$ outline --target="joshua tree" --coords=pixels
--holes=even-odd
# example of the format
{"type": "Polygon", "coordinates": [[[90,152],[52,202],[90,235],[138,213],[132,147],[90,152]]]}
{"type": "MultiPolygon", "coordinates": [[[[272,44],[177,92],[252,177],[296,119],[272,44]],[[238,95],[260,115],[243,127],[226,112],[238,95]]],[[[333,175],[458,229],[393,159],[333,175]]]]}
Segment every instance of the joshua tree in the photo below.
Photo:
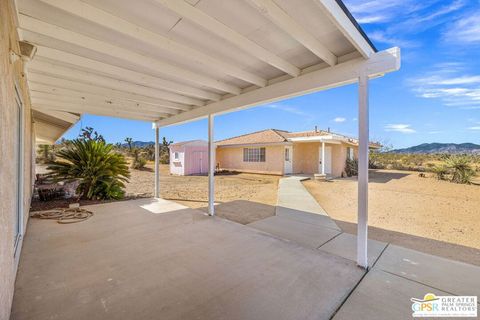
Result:
{"type": "Polygon", "coordinates": [[[101,135],[91,127],[87,127],[83,129],[81,129],[81,133],[79,135],[79,139],[82,140],[88,140],[101,141],[105,142],[105,141],[102,135],[101,135]]]}
{"type": "Polygon", "coordinates": [[[125,139],[125,143],[126,142],[128,146],[129,152],[130,153],[132,152],[133,144],[133,139],[130,137],[126,137],[125,139]]]}

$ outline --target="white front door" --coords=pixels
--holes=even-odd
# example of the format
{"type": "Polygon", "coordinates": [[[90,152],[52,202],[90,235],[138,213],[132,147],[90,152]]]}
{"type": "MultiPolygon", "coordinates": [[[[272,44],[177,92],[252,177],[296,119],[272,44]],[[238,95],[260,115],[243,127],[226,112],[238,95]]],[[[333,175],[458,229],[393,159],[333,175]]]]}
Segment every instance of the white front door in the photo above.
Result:
{"type": "Polygon", "coordinates": [[[325,161],[325,174],[332,174],[332,147],[330,146],[325,146],[325,159],[322,159],[322,146],[320,143],[319,153],[319,157],[320,161],[319,162],[319,167],[318,172],[321,173],[322,173],[322,162],[325,161]]]}
{"type": "Polygon", "coordinates": [[[292,158],[293,154],[293,150],[292,146],[286,146],[284,152],[284,174],[291,174],[293,170],[293,162],[292,158]]]}

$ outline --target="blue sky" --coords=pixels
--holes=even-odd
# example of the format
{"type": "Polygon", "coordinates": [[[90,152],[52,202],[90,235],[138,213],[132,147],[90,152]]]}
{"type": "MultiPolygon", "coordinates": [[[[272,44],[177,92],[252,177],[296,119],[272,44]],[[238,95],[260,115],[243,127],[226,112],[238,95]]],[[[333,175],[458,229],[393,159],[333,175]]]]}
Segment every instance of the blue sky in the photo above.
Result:
{"type": "MultiPolygon", "coordinates": [[[[379,50],[398,45],[402,50],[402,65],[401,70],[370,82],[370,133],[372,139],[399,148],[427,142],[480,142],[480,0],[475,0],[346,0],[345,3],[379,50]]],[[[274,128],[292,131],[311,130],[316,125],[320,128],[355,136],[357,131],[357,85],[351,85],[219,116],[215,117],[215,140],[268,128],[274,128]]],[[[153,141],[154,133],[150,123],[86,115],[81,121],[65,134],[65,138],[76,138],[81,127],[92,126],[110,142],[122,141],[128,136],[136,140],[153,141]]],[[[161,136],[166,136],[168,140],[179,141],[193,139],[205,139],[207,135],[207,121],[201,120],[185,124],[161,129],[161,136]]]]}

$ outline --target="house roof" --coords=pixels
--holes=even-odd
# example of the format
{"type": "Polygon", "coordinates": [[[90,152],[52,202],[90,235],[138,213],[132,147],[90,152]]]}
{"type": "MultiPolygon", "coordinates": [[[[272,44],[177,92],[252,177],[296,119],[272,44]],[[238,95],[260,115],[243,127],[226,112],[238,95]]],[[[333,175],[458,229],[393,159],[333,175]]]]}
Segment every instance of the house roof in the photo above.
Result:
{"type": "Polygon", "coordinates": [[[288,131],[279,130],[275,129],[268,129],[259,131],[230,138],[218,141],[216,143],[217,146],[233,145],[252,144],[279,143],[283,142],[287,142],[288,131]]]}
{"type": "MultiPolygon", "coordinates": [[[[323,130],[315,130],[296,132],[289,132],[284,130],[272,129],[267,129],[222,140],[216,142],[217,146],[247,145],[254,144],[274,144],[292,141],[289,139],[295,138],[329,136],[333,136],[346,142],[354,145],[358,145],[358,140],[344,135],[323,130]]],[[[380,147],[380,145],[371,142],[370,147],[380,147]]]]}
{"type": "Polygon", "coordinates": [[[169,147],[181,147],[187,145],[207,145],[208,143],[207,141],[198,139],[196,140],[192,140],[179,142],[170,144],[169,147]]]}

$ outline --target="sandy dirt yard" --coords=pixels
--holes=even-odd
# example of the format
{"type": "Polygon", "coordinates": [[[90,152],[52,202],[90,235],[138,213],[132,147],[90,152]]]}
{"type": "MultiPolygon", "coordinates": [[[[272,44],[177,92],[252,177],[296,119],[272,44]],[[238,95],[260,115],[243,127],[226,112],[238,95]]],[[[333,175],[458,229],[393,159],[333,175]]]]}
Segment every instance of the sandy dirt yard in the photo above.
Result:
{"type": "MultiPolygon", "coordinates": [[[[416,172],[385,170],[370,171],[369,200],[369,238],[389,242],[421,251],[480,265],[480,217],[480,185],[463,185],[437,180],[432,177],[423,178],[416,172]]],[[[346,178],[333,180],[329,182],[306,181],[303,183],[322,206],[344,231],[351,233],[356,233],[357,204],[357,184],[356,179],[346,178]]]]}
{"type": "MultiPolygon", "coordinates": [[[[215,176],[216,214],[221,217],[240,223],[245,224],[274,215],[277,195],[279,176],[262,175],[241,173],[228,175],[219,175],[215,176]]],[[[208,197],[208,176],[170,176],[168,165],[161,165],[160,189],[162,198],[175,201],[192,208],[199,208],[206,212],[208,197]]],[[[138,194],[153,197],[154,181],[153,164],[148,164],[146,170],[130,170],[131,178],[126,187],[127,194],[138,194]]]]}

